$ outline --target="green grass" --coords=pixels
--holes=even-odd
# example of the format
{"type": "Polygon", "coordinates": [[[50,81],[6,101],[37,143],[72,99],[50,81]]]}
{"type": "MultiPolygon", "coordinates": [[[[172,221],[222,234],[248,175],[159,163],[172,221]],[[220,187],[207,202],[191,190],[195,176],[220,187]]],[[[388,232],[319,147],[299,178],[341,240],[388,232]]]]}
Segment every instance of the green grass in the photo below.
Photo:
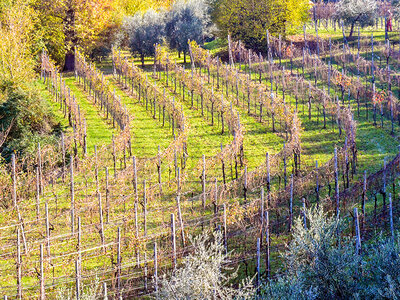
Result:
{"type": "Polygon", "coordinates": [[[143,158],[156,156],[158,152],[158,146],[160,146],[161,151],[169,146],[169,144],[173,142],[172,130],[169,129],[168,122],[163,128],[161,123],[158,120],[158,113],[155,120],[153,118],[150,111],[147,111],[143,103],[139,103],[138,99],[128,95],[118,86],[117,81],[110,76],[105,77],[108,79],[114,89],[115,88],[116,94],[120,97],[121,101],[127,108],[130,117],[130,126],[132,138],[132,145],[133,153],[139,158],[143,158]]]}
{"type": "Polygon", "coordinates": [[[66,77],[65,80],[67,86],[71,89],[71,93],[75,95],[77,103],[80,107],[81,111],[84,112],[87,124],[87,145],[88,153],[94,153],[94,147],[96,144],[99,148],[102,145],[106,145],[110,144],[112,140],[112,136],[117,134],[117,129],[112,127],[112,123],[110,120],[106,120],[105,116],[101,113],[98,106],[95,106],[93,100],[88,98],[88,94],[84,92],[82,87],[76,81],[74,77],[66,77]]]}

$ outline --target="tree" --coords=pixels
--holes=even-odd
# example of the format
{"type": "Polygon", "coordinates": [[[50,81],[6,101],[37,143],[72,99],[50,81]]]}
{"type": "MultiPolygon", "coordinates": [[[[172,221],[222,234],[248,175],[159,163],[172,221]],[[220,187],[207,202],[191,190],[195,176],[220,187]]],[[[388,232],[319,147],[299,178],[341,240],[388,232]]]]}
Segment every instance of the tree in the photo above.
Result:
{"type": "Polygon", "coordinates": [[[229,281],[237,276],[236,272],[229,276],[223,272],[229,269],[225,266],[229,261],[229,254],[225,254],[225,249],[222,242],[222,234],[216,231],[211,240],[206,232],[191,240],[195,254],[190,254],[184,259],[182,267],[175,270],[168,279],[165,275],[160,281],[156,297],[159,299],[252,299],[255,292],[249,279],[243,281],[238,290],[228,285],[229,281]]]}
{"type": "Polygon", "coordinates": [[[163,13],[158,13],[152,9],[150,9],[143,14],[139,12],[132,17],[126,17],[124,21],[124,27],[129,39],[129,45],[133,53],[139,54],[141,58],[142,66],[144,66],[144,60],[145,56],[153,56],[155,53],[155,44],[161,43],[164,37],[164,30],[165,26],[163,13]]]}
{"type": "Polygon", "coordinates": [[[336,18],[343,20],[344,24],[351,26],[350,32],[348,37],[351,38],[353,34],[354,30],[354,26],[357,24],[362,27],[374,25],[375,18],[377,17],[377,2],[374,0],[342,0],[336,4],[336,18]]]}
{"type": "Polygon", "coordinates": [[[209,8],[205,0],[190,0],[186,1],[182,0],[177,0],[172,6],[171,10],[167,13],[165,29],[167,40],[171,48],[175,49],[179,52],[177,53],[184,52],[184,61],[186,64],[186,54],[189,49],[188,44],[188,40],[193,40],[199,43],[201,43],[208,27],[210,24],[209,8]]]}
{"type": "Polygon", "coordinates": [[[155,10],[167,8],[170,6],[173,1],[171,0],[149,0],[145,1],[141,0],[115,0],[116,5],[116,9],[118,10],[120,14],[123,14],[123,16],[132,16],[136,14],[138,12],[143,12],[151,8],[155,10]]]}
{"type": "Polygon", "coordinates": [[[293,229],[293,237],[284,256],[286,273],[279,281],[268,283],[264,291],[267,299],[349,299],[361,291],[362,292],[359,268],[361,264],[361,256],[357,255],[350,239],[338,237],[337,233],[343,231],[343,226],[335,217],[331,217],[324,213],[322,208],[318,209],[313,208],[306,210],[307,228],[304,227],[304,220],[300,217],[296,219],[293,229]],[[340,243],[340,247],[336,246],[340,243]]]}
{"type": "Polygon", "coordinates": [[[262,0],[258,1],[248,0],[214,0],[212,5],[213,9],[212,17],[220,32],[221,37],[226,38],[229,33],[234,39],[239,40],[245,43],[247,47],[257,51],[265,52],[266,44],[266,31],[268,30],[270,34],[278,35],[279,34],[285,35],[294,32],[300,25],[308,20],[310,4],[308,0],[262,0]]]}
{"type": "Polygon", "coordinates": [[[34,25],[34,12],[25,1],[19,0],[12,4],[7,5],[3,3],[0,16],[0,34],[1,38],[0,49],[0,94],[5,87],[12,85],[19,85],[30,81],[35,77],[33,72],[34,64],[32,56],[35,42],[33,37],[34,25]]]}
{"type": "Polygon", "coordinates": [[[77,46],[82,47],[87,53],[97,46],[97,42],[102,41],[107,32],[113,25],[112,19],[113,15],[113,11],[112,0],[35,0],[34,7],[40,14],[39,30],[43,32],[45,44],[57,52],[57,48],[61,49],[60,56],[64,55],[64,71],[70,71],[74,70],[74,48],[77,46]]]}

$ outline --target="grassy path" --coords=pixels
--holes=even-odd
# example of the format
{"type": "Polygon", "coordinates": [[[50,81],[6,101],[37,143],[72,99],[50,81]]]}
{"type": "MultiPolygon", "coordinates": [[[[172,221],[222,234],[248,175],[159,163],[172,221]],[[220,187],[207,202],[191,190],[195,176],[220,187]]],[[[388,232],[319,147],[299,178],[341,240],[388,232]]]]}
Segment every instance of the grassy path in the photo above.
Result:
{"type": "Polygon", "coordinates": [[[82,87],[77,83],[74,77],[66,77],[65,80],[67,86],[71,89],[71,93],[75,95],[77,103],[79,104],[81,111],[85,114],[87,125],[87,141],[88,145],[87,148],[89,154],[94,152],[94,146],[96,145],[100,146],[104,144],[110,144],[112,139],[112,134],[117,135],[117,129],[112,127],[112,123],[106,120],[106,119],[94,105],[90,98],[88,98],[88,95],[84,92],[82,87]]]}

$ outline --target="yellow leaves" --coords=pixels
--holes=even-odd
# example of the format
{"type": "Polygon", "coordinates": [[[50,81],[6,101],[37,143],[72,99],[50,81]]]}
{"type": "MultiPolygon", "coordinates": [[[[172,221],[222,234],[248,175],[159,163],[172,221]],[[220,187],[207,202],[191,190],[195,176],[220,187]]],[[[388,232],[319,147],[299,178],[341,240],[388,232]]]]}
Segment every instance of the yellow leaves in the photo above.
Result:
{"type": "Polygon", "coordinates": [[[31,52],[32,42],[32,34],[34,26],[32,19],[34,14],[31,8],[22,1],[18,0],[13,6],[6,8],[1,16],[0,25],[0,34],[1,38],[0,49],[0,81],[10,81],[18,84],[19,83],[30,81],[34,79],[33,66],[34,65],[31,52]]]}

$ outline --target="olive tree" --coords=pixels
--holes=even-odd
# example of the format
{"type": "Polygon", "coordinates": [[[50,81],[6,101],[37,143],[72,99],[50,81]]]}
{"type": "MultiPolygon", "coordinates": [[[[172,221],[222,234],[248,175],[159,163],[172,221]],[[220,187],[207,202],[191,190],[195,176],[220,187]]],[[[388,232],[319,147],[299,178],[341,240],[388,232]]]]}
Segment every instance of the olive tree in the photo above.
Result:
{"type": "Polygon", "coordinates": [[[156,298],[161,299],[253,299],[255,292],[250,279],[243,280],[238,289],[230,286],[230,281],[237,278],[237,271],[229,275],[225,272],[231,269],[226,266],[230,261],[230,253],[226,254],[222,241],[222,234],[215,231],[211,237],[206,233],[200,235],[191,239],[192,246],[195,252],[185,257],[183,261],[183,266],[174,270],[170,277],[165,275],[161,278],[156,294],[156,298]]]}
{"type": "Polygon", "coordinates": [[[124,28],[127,34],[129,41],[129,46],[132,52],[140,55],[142,66],[144,66],[144,60],[145,56],[153,56],[155,53],[155,44],[161,43],[164,37],[164,30],[165,26],[164,21],[164,14],[161,12],[157,12],[151,9],[142,14],[140,11],[131,17],[126,17],[124,21],[124,28]]]}
{"type": "Polygon", "coordinates": [[[184,57],[184,62],[186,62],[186,54],[189,49],[188,44],[188,40],[195,40],[198,44],[202,42],[205,34],[206,34],[210,24],[210,18],[208,13],[209,8],[205,0],[190,0],[186,1],[182,0],[178,0],[172,5],[171,10],[167,13],[166,18],[165,30],[167,42],[168,42],[170,47],[177,50],[179,54],[183,51],[184,57]]]}
{"type": "Polygon", "coordinates": [[[349,37],[350,39],[352,36],[354,31],[354,27],[356,24],[362,27],[374,25],[374,21],[377,16],[377,9],[378,9],[376,0],[342,0],[337,3],[336,8],[336,18],[343,20],[344,24],[351,26],[349,37]]]}

